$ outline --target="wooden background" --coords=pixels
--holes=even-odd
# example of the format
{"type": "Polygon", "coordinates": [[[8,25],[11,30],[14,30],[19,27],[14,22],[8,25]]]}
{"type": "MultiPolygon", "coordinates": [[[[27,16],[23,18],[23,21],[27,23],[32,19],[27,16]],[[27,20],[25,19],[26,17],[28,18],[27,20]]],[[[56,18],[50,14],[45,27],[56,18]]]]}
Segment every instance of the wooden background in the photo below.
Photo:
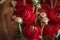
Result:
{"type": "Polygon", "coordinates": [[[12,20],[11,22],[11,15],[13,12],[13,8],[9,6],[11,5],[9,5],[12,0],[7,0],[2,4],[0,4],[0,40],[15,40],[16,30],[17,29],[16,22],[15,24],[12,20]]]}

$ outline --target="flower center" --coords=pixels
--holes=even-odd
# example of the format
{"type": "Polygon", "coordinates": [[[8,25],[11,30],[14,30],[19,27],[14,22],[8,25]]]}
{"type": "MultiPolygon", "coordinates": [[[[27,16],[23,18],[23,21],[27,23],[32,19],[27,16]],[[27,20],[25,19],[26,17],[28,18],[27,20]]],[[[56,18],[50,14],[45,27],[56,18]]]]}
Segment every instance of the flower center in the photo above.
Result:
{"type": "Polygon", "coordinates": [[[59,19],[60,17],[60,13],[56,13],[56,15],[59,19]]]}
{"type": "Polygon", "coordinates": [[[50,23],[48,23],[48,27],[52,26],[52,24],[50,23]]]}
{"type": "Polygon", "coordinates": [[[34,26],[30,26],[30,29],[33,33],[34,30],[34,26]]]}

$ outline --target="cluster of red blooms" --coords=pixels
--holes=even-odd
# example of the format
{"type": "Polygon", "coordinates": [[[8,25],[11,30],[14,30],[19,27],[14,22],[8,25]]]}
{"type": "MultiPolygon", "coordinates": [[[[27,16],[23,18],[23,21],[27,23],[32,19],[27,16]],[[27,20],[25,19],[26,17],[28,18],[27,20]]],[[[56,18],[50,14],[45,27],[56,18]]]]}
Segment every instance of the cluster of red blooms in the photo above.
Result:
{"type": "MultiPolygon", "coordinates": [[[[16,7],[15,5],[16,11],[15,10],[14,14],[17,13],[17,15],[15,16],[20,17],[23,19],[23,23],[25,23],[25,27],[23,28],[23,32],[24,36],[28,39],[26,40],[40,40],[39,36],[40,36],[42,29],[42,27],[36,24],[34,24],[34,23],[36,19],[37,18],[35,13],[33,13],[33,8],[32,1],[30,0],[26,0],[26,5],[24,6],[22,2],[18,1],[17,2],[16,7]],[[32,27],[33,27],[33,30],[29,29],[32,27]]],[[[49,20],[48,24],[46,25],[44,25],[44,27],[42,35],[44,38],[51,38],[55,37],[57,32],[58,32],[59,29],[60,31],[60,2],[58,2],[56,3],[56,7],[53,9],[52,10],[49,4],[49,2],[48,2],[44,4],[42,3],[40,4],[43,10],[39,9],[38,12],[41,12],[39,13],[44,12],[46,13],[49,20]]],[[[47,1],[48,1],[49,0],[47,0],[47,1]]]]}

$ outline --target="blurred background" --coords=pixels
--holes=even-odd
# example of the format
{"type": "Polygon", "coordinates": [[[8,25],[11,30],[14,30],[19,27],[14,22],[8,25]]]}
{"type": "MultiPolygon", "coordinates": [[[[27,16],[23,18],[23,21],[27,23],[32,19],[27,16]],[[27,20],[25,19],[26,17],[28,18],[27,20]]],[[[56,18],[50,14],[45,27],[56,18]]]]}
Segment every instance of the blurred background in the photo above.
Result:
{"type": "Polygon", "coordinates": [[[11,5],[9,5],[12,0],[7,0],[1,4],[0,5],[0,40],[15,40],[16,31],[17,27],[16,26],[16,22],[15,24],[12,20],[11,22],[11,16],[13,12],[13,7],[12,9],[11,5]]]}

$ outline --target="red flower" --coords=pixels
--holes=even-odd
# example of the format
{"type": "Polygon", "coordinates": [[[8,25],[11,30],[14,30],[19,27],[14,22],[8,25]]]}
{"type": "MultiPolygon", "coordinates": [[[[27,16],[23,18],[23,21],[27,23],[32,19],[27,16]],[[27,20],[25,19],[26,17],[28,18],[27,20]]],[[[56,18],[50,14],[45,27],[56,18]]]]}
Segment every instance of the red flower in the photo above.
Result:
{"type": "Polygon", "coordinates": [[[51,11],[51,13],[49,15],[51,19],[52,20],[56,22],[60,22],[60,8],[58,8],[56,9],[51,11]]]}
{"type": "Polygon", "coordinates": [[[60,23],[58,23],[59,25],[59,31],[60,29],[60,23]]]}
{"type": "Polygon", "coordinates": [[[60,1],[58,0],[56,4],[56,8],[60,8],[60,1]]]}
{"type": "Polygon", "coordinates": [[[18,1],[15,7],[17,9],[15,10],[22,8],[24,6],[22,2],[18,1]]]}
{"type": "Polygon", "coordinates": [[[26,0],[27,5],[28,4],[32,4],[32,0],[26,0]]]}
{"type": "Polygon", "coordinates": [[[60,8],[60,3],[57,3],[56,6],[56,8],[60,8]]]}
{"type": "Polygon", "coordinates": [[[22,7],[24,8],[19,8],[21,9],[17,11],[17,16],[22,18],[24,22],[24,23],[28,24],[29,23],[30,24],[34,22],[36,17],[37,16],[33,13],[32,12],[32,8],[26,7],[22,7]]]}
{"type": "Polygon", "coordinates": [[[44,28],[43,35],[43,37],[47,38],[51,38],[55,37],[57,32],[58,32],[60,26],[58,25],[60,24],[54,24],[50,23],[53,24],[51,26],[47,26],[47,24],[44,28]]]}
{"type": "Polygon", "coordinates": [[[43,35],[45,39],[46,38],[53,38],[57,35],[53,33],[51,34],[45,34],[43,35]]]}
{"type": "Polygon", "coordinates": [[[26,20],[24,20],[26,24],[31,25],[35,20],[36,19],[36,15],[34,14],[33,13],[28,21],[26,20]],[[28,23],[29,23],[30,24],[28,24],[28,23]]]}
{"type": "Polygon", "coordinates": [[[32,14],[33,9],[32,11],[32,5],[31,4],[27,4],[24,6],[22,2],[17,2],[15,9],[16,7],[16,11],[12,14],[22,18],[25,24],[28,24],[29,22],[29,25],[33,23],[35,20],[36,16],[33,12],[32,14]]]}
{"type": "Polygon", "coordinates": [[[42,9],[43,9],[45,10],[50,9],[50,5],[46,4],[41,4],[42,9]]]}
{"type": "Polygon", "coordinates": [[[18,1],[15,7],[17,12],[19,10],[21,9],[19,8],[26,7],[33,7],[33,5],[32,4],[28,4],[24,5],[22,2],[18,1]]]}
{"type": "Polygon", "coordinates": [[[23,7],[24,8],[19,8],[21,9],[17,11],[18,15],[19,16],[26,20],[30,19],[30,18],[32,14],[32,9],[31,8],[23,7]]]}
{"type": "MultiPolygon", "coordinates": [[[[51,0],[49,1],[50,0],[46,0],[46,3],[50,5],[51,3],[51,0]]],[[[52,0],[52,1],[54,4],[54,0],[52,0]]]]}
{"type": "Polygon", "coordinates": [[[23,33],[25,37],[29,40],[35,40],[33,39],[37,40],[38,37],[38,40],[41,32],[41,30],[40,26],[36,25],[31,25],[29,26],[25,26],[23,29],[23,33]],[[32,31],[31,28],[31,27],[34,27],[32,31]]]}
{"type": "Polygon", "coordinates": [[[40,12],[44,12],[48,13],[50,10],[50,6],[47,4],[39,4],[41,5],[41,9],[37,10],[40,12]]]}

